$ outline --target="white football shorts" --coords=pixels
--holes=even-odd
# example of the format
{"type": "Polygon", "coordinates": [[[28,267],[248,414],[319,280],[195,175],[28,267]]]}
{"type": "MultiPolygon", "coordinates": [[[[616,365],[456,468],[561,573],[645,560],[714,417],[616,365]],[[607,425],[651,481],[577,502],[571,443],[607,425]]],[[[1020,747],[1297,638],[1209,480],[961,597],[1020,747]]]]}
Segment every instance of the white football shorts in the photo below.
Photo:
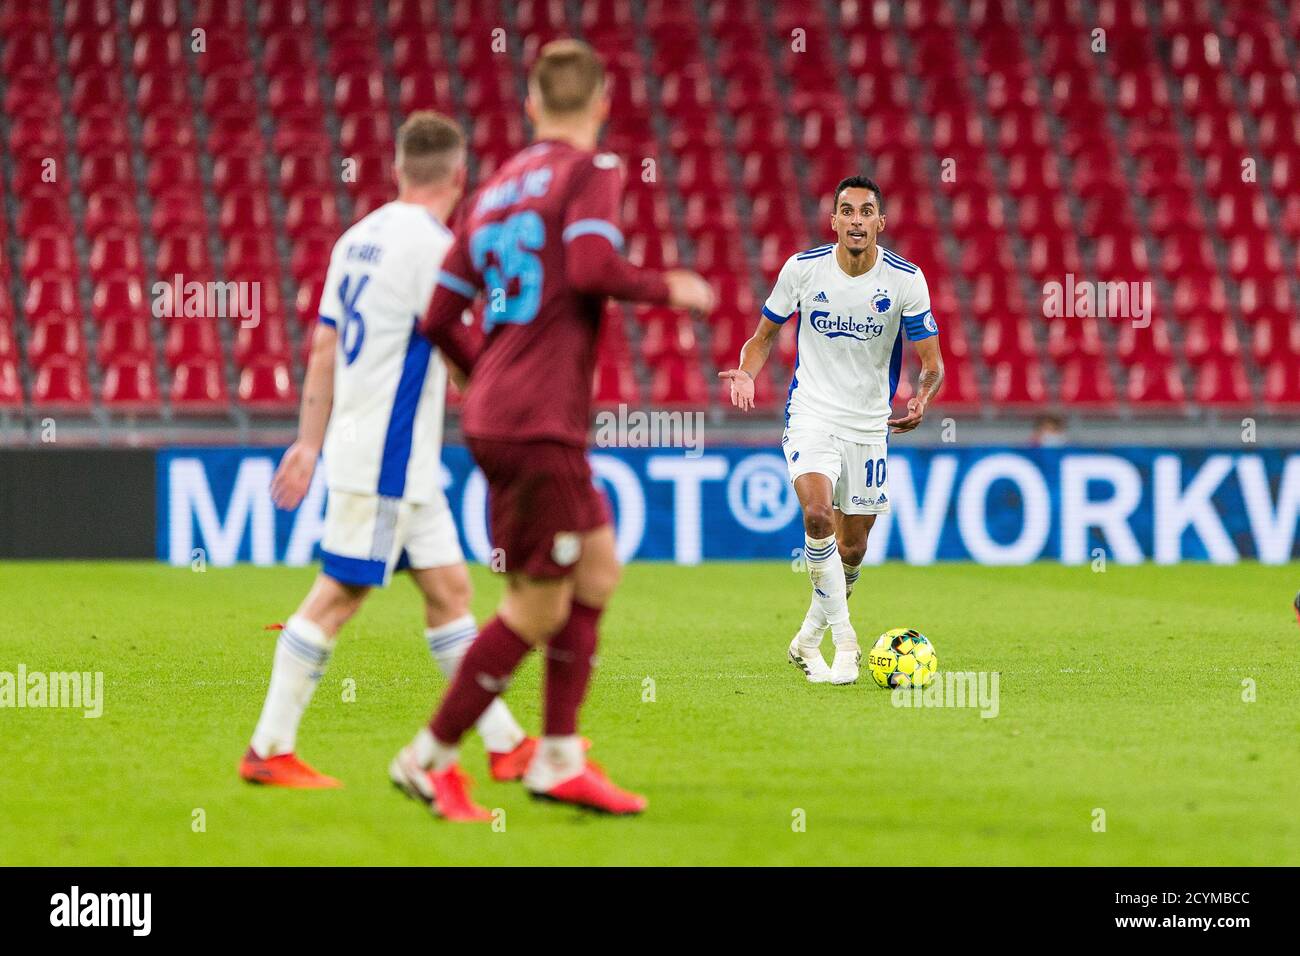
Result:
{"type": "Polygon", "coordinates": [[[791,482],[804,474],[817,473],[825,475],[833,486],[833,506],[843,514],[882,514],[890,512],[888,488],[888,443],[862,444],[842,439],[816,429],[791,427],[786,430],[782,443],[791,482]]]}
{"type": "Polygon", "coordinates": [[[340,582],[352,585],[386,586],[395,570],[432,568],[456,564],[464,560],[453,515],[444,497],[440,495],[430,503],[420,504],[402,499],[343,491],[331,490],[328,495],[322,543],[322,572],[340,582]]]}

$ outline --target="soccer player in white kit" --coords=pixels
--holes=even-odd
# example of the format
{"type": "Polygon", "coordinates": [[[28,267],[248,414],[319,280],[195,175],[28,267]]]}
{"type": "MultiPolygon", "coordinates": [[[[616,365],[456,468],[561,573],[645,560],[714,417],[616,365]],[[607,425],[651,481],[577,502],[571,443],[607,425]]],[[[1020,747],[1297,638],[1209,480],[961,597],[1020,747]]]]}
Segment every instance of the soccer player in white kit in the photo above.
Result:
{"type": "Polygon", "coordinates": [[[806,561],[811,579],[812,599],[805,620],[789,646],[788,657],[814,683],[850,684],[857,680],[861,655],[846,603],[856,583],[875,516],[890,511],[888,484],[888,431],[905,432],[917,428],[943,380],[943,365],[925,277],[919,268],[876,242],[885,225],[882,192],[872,180],[858,176],[845,179],[836,187],[831,224],[838,241],[796,254],[786,262],[765,305],[756,332],[742,347],[738,368],[718,373],[729,382],[732,403],[742,409],[753,409],[754,379],[768,358],[782,325],[797,313],[797,356],[786,407],[783,449],[804,519],[806,561]],[[915,345],[922,366],[917,390],[904,417],[889,417],[900,373],[903,335],[915,345]],[[836,650],[832,665],[827,665],[819,647],[829,625],[836,650]]]}
{"type": "MultiPolygon", "coordinates": [[[[339,629],[356,613],[371,588],[386,586],[394,570],[408,569],[424,597],[427,641],[438,666],[450,677],[478,632],[469,608],[471,586],[453,517],[442,489],[441,445],[448,368],[416,328],[427,307],[442,261],[454,238],[445,223],[461,196],[466,179],[464,135],[454,122],[431,111],[413,114],[398,132],[395,173],[400,195],[346,230],[332,250],[304,384],[298,439],[285,453],[271,485],[276,505],[290,510],[302,503],[323,447],[328,499],[322,543],[322,568],[311,590],[279,635],[266,701],[239,772],[249,782],[301,788],[337,787],[338,781],[314,770],[295,755],[300,719],[327,664],[339,629]]],[[[476,723],[489,753],[494,777],[513,780],[521,776],[534,747],[499,697],[476,723]]]]}

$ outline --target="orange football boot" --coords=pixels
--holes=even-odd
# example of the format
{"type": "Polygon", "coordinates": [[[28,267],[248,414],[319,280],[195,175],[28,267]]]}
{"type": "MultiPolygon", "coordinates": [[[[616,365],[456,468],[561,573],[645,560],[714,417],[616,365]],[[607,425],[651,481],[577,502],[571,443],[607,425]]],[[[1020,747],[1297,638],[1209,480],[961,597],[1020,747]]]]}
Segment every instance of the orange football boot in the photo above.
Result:
{"type": "Polygon", "coordinates": [[[278,754],[268,758],[262,758],[250,747],[239,764],[239,776],[247,782],[264,785],[303,789],[325,789],[341,787],[340,780],[320,773],[301,760],[293,753],[278,754]]]}

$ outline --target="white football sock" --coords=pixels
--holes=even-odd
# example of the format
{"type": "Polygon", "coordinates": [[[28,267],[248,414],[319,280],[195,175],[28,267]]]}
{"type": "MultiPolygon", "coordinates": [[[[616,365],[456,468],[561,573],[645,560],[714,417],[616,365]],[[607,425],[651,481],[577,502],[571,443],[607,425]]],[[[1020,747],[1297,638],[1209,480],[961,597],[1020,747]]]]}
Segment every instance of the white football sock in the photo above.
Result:
{"type": "Polygon", "coordinates": [[[811,652],[819,649],[827,626],[827,622],[815,595],[810,601],[809,608],[797,634],[797,642],[799,647],[807,651],[811,652]]]}
{"type": "Polygon", "coordinates": [[[328,663],[334,643],[318,625],[298,615],[293,615],[280,633],[275,650],[272,673],[263,709],[251,741],[251,748],[262,758],[293,752],[296,746],[296,734],[303,714],[328,663]]]}
{"type": "Polygon", "coordinates": [[[524,782],[528,788],[537,791],[545,791],[579,774],[585,766],[585,757],[581,737],[575,734],[562,736],[545,736],[541,738],[537,753],[526,771],[524,782]]]}
{"type": "MultiPolygon", "coordinates": [[[[811,649],[819,646],[823,634],[828,624],[821,606],[815,594],[810,602],[810,606],[799,632],[799,646],[811,649]]],[[[846,589],[846,602],[850,596],[860,575],[861,565],[851,565],[843,564],[846,589]]]]}
{"type": "Polygon", "coordinates": [[[853,565],[843,564],[846,587],[846,600],[851,596],[860,574],[861,564],[857,565],[853,565]]]}
{"type": "MultiPolygon", "coordinates": [[[[473,616],[468,614],[439,627],[426,629],[426,639],[435,661],[445,676],[452,678],[478,632],[473,616]]],[[[494,699],[475,724],[487,750],[494,753],[507,753],[513,750],[527,737],[503,700],[499,697],[494,699]]]]}
{"type": "Polygon", "coordinates": [[[435,738],[428,727],[422,727],[417,733],[411,744],[417,761],[422,768],[438,771],[444,770],[449,766],[458,762],[460,748],[443,744],[435,738]]]}
{"type": "Polygon", "coordinates": [[[816,539],[805,535],[805,556],[813,589],[813,603],[818,606],[828,625],[837,644],[857,641],[849,622],[844,571],[834,535],[816,539]]]}

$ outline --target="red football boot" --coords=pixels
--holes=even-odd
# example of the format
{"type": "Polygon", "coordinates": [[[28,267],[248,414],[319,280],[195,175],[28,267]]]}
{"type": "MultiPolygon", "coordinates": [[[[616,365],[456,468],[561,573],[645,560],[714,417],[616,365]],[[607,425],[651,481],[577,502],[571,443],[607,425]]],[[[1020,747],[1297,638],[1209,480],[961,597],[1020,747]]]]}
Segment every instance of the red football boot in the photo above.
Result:
{"type": "Polygon", "coordinates": [[[457,822],[489,821],[493,818],[491,813],[471,800],[468,793],[473,784],[471,778],[455,763],[438,773],[421,767],[415,758],[413,747],[407,746],[402,749],[390,764],[389,772],[392,782],[410,796],[426,804],[435,815],[457,822]]]}
{"type": "Polygon", "coordinates": [[[591,762],[587,762],[582,772],[544,791],[530,791],[535,798],[571,804],[600,812],[617,815],[630,815],[642,813],[649,804],[645,797],[620,789],[609,780],[600,768],[591,762]]]}
{"type": "Polygon", "coordinates": [[[468,793],[473,784],[472,780],[456,763],[439,772],[429,772],[428,778],[433,790],[433,799],[430,807],[436,814],[451,821],[462,822],[491,821],[493,817],[491,812],[473,802],[468,793]]]}
{"type": "MultiPolygon", "coordinates": [[[[489,761],[491,774],[494,780],[501,782],[517,781],[522,779],[537,750],[539,738],[528,737],[510,752],[489,752],[489,761]]],[[[592,745],[590,738],[582,737],[581,741],[584,752],[589,751],[592,745]]]]}
{"type": "Polygon", "coordinates": [[[494,780],[504,782],[521,780],[537,749],[538,739],[534,737],[527,737],[510,752],[489,752],[489,764],[491,776],[494,780]]]}
{"type": "Polygon", "coordinates": [[[293,753],[278,754],[268,758],[261,758],[250,746],[240,763],[239,776],[249,783],[289,788],[308,789],[325,789],[342,787],[339,780],[320,773],[302,761],[293,753]]]}

